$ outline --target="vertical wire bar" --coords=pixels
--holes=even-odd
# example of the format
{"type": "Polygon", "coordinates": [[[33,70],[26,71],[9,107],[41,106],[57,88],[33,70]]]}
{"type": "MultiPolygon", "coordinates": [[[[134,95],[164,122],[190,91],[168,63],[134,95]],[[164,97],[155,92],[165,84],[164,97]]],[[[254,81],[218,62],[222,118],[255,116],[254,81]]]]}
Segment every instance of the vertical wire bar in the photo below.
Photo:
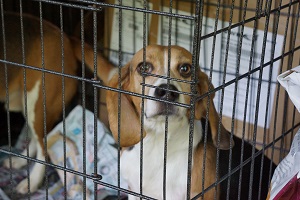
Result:
{"type": "MultiPolygon", "coordinates": [[[[178,19],[175,18],[175,32],[174,30],[175,36],[175,41],[174,45],[178,45],[178,19]]],[[[179,12],[179,1],[175,1],[175,13],[178,14],[179,12]]]]}
{"type": "MultiPolygon", "coordinates": [[[[98,132],[97,134],[98,126],[97,120],[98,112],[98,91],[97,87],[92,88],[94,89],[93,94],[94,92],[94,174],[98,174],[98,132]]],[[[97,12],[95,11],[93,11],[93,39],[94,57],[94,61],[93,59],[94,67],[94,79],[97,80],[97,40],[98,42],[97,33],[97,12]]],[[[97,183],[94,183],[94,198],[95,200],[98,199],[97,190],[97,183]]]]}
{"type": "MultiPolygon", "coordinates": [[[[135,53],[137,51],[136,46],[136,38],[135,40],[136,36],[136,29],[134,28],[133,31],[134,29],[133,34],[133,52],[131,53],[135,53]]],[[[132,18],[133,23],[133,27],[137,27],[136,26],[136,12],[133,12],[133,20],[132,18]]],[[[133,5],[133,7],[137,7],[136,6],[135,2],[137,1],[132,1],[133,5]]]]}
{"type": "MultiPolygon", "coordinates": [[[[256,13],[254,21],[254,25],[252,34],[250,56],[248,71],[247,85],[246,88],[245,105],[248,105],[249,91],[250,86],[251,82],[251,76],[250,72],[252,68],[254,54],[255,44],[255,37],[257,29],[258,24],[257,20],[258,20],[260,0],[257,0],[256,13]]],[[[244,149],[244,145],[245,135],[246,126],[247,108],[249,106],[245,106],[244,111],[243,127],[242,132],[242,144],[241,148],[244,149]]],[[[238,197],[241,198],[241,186],[240,181],[239,186],[238,197]]],[[[240,161],[242,164],[243,160],[243,150],[241,153],[240,161]]],[[[239,176],[239,180],[243,179],[242,178],[242,167],[239,176]]],[[[250,95],[250,102],[251,100],[251,93],[250,95]]],[[[250,133],[249,129],[248,127],[248,130],[250,133]]],[[[249,138],[249,133],[248,136],[249,138]]],[[[246,7],[245,8],[246,10],[246,7]]]]}
{"type": "MultiPolygon", "coordinates": [[[[293,36],[292,34],[289,43],[289,49],[292,49],[291,52],[288,57],[288,62],[287,69],[291,69],[292,67],[293,57],[295,45],[295,40],[297,29],[294,28],[295,17],[292,17],[292,21],[291,32],[295,31],[293,36]]],[[[282,132],[286,130],[287,126],[286,128],[287,115],[288,113],[287,106],[286,106],[284,110],[282,125],[282,132]]],[[[282,160],[284,155],[284,145],[285,139],[281,140],[280,151],[280,155],[279,159],[282,160]]],[[[289,101],[288,95],[289,94],[285,93],[284,105],[287,105],[288,105],[289,101]]],[[[295,11],[296,5],[293,10],[293,11],[292,15],[295,16],[295,11]]],[[[299,10],[298,8],[298,12],[299,14],[299,10]]]]}
{"type": "MultiPolygon", "coordinates": [[[[220,56],[219,61],[219,63],[223,63],[222,62],[223,57],[222,52],[224,48],[223,39],[225,33],[224,32],[226,31],[222,31],[220,34],[221,42],[219,43],[221,43],[219,51],[220,56]]],[[[216,107],[220,108],[220,104],[221,94],[219,93],[217,93],[218,103],[217,101],[216,107]]],[[[221,27],[224,28],[225,26],[224,24],[226,20],[225,19],[225,15],[222,15],[221,18],[221,27]]],[[[221,85],[222,83],[222,73],[219,73],[218,76],[218,83],[216,84],[221,85]]],[[[217,149],[217,161],[216,165],[218,168],[219,164],[219,149],[217,149]]],[[[221,13],[225,13],[226,8],[225,10],[224,6],[222,6],[221,11],[221,13]]],[[[218,70],[220,72],[222,72],[222,67],[220,64],[218,70]]],[[[216,169],[217,172],[220,169],[216,169]]],[[[213,77],[209,77],[210,79],[213,77]]],[[[219,10],[221,9],[219,8],[218,8],[219,10]]]]}
{"type": "MultiPolygon", "coordinates": [[[[23,68],[23,74],[24,88],[23,93],[24,91],[24,115],[25,121],[26,143],[27,157],[29,157],[29,147],[28,145],[30,144],[31,140],[29,136],[28,116],[27,101],[27,85],[26,68],[23,68]]],[[[25,66],[26,63],[25,50],[24,28],[23,23],[23,7],[22,2],[21,0],[19,1],[20,15],[20,22],[21,34],[22,58],[22,62],[25,66]]],[[[30,173],[30,162],[31,161],[27,160],[27,165],[26,169],[27,175],[29,177],[30,173]]],[[[28,186],[28,198],[29,200],[31,195],[30,188],[30,182],[29,178],[27,180],[28,186]]]]}
{"type": "MultiPolygon", "coordinates": [[[[47,150],[47,125],[46,106],[46,94],[45,77],[45,73],[46,72],[42,71],[42,87],[43,105],[43,122],[44,128],[43,133],[44,131],[44,150],[45,162],[47,162],[48,164],[49,160],[47,150]]],[[[42,64],[42,70],[45,70],[45,66],[44,49],[44,38],[43,23],[43,19],[42,2],[39,2],[39,8],[40,26],[40,30],[41,48],[41,57],[42,61],[41,66],[42,64]]],[[[45,169],[45,175],[46,173],[45,179],[46,195],[46,199],[48,199],[48,167],[46,164],[45,169]]]]}
{"type": "MultiPolygon", "coordinates": [[[[238,57],[238,63],[236,63],[240,66],[237,67],[240,67],[241,52],[242,50],[242,43],[244,31],[246,14],[248,5],[248,0],[246,0],[244,6],[243,11],[244,9],[243,16],[240,16],[240,20],[241,19],[243,23],[242,24],[241,36],[239,45],[239,49],[237,50],[239,54],[238,57]]],[[[244,125],[243,127],[242,133],[242,137],[241,152],[240,163],[243,163],[244,154],[245,136],[245,127],[244,125]]],[[[239,176],[238,195],[238,199],[241,199],[242,181],[243,165],[240,169],[239,176]]],[[[246,120],[247,107],[248,101],[248,97],[246,97],[244,112],[244,123],[246,120]]],[[[248,96],[249,90],[248,88],[246,91],[246,96],[248,96]]],[[[242,5],[242,0],[240,1],[240,5],[242,5]]],[[[247,70],[250,71],[250,70],[251,69],[247,70]]],[[[238,76],[238,71],[237,74],[238,76]]],[[[232,128],[233,130],[233,125],[232,128]]],[[[245,125],[245,123],[243,124],[245,125]]],[[[249,78],[248,79],[249,81],[249,78]]]]}
{"type": "MultiPolygon", "coordinates": [[[[257,23],[257,19],[258,20],[260,19],[259,15],[264,11],[262,11],[263,3],[264,0],[257,0],[256,9],[256,16],[254,23],[257,23]]],[[[254,51],[249,55],[251,55],[250,59],[251,59],[251,63],[249,62],[251,65],[255,63],[255,62],[256,61],[252,60],[253,56],[255,59],[256,55],[256,52],[254,51]]],[[[250,94],[250,104],[254,104],[254,95],[252,91],[250,94]]],[[[248,126],[248,134],[247,139],[249,140],[251,136],[251,133],[252,131],[250,126],[248,126]]],[[[251,88],[253,88],[255,87],[254,83],[255,84],[252,77],[249,79],[251,79],[250,82],[251,88]]],[[[254,24],[255,28],[254,27],[253,35],[256,34],[258,26],[258,24],[254,24]]],[[[253,113],[252,107],[250,107],[250,113],[253,113]]],[[[256,47],[256,43],[252,43],[254,44],[253,48],[255,49],[256,47]]],[[[254,40],[255,42],[255,37],[252,37],[252,41],[254,40]]],[[[249,120],[250,122],[251,118],[253,116],[249,116],[249,120]]],[[[247,89],[247,93],[248,91],[250,89],[247,89]]],[[[254,76],[253,74],[252,76],[254,76]]]]}
{"type": "MultiPolygon", "coordinates": [[[[255,43],[255,39],[254,39],[257,28],[257,19],[255,19],[254,23],[254,27],[252,36],[252,40],[250,54],[251,55],[250,58],[248,72],[247,84],[246,88],[245,105],[248,105],[248,100],[249,98],[251,102],[251,94],[249,95],[250,88],[251,82],[251,75],[249,72],[251,71],[253,62],[255,43]]],[[[243,123],[242,136],[242,147],[240,148],[244,149],[244,142],[246,133],[246,124],[247,110],[247,106],[245,106],[244,111],[243,123]]],[[[243,161],[243,150],[240,159],[242,164],[243,161]]],[[[239,197],[241,194],[241,184],[239,187],[239,197]]],[[[249,138],[250,129],[248,127],[248,131],[247,138],[249,138]]],[[[240,180],[242,177],[242,171],[240,171],[240,180]]]]}
{"type": "MultiPolygon", "coordinates": [[[[267,121],[268,117],[269,104],[270,98],[274,98],[272,97],[270,97],[271,86],[273,70],[274,59],[277,36],[279,22],[280,16],[280,10],[279,8],[277,16],[275,13],[275,16],[273,20],[273,29],[272,40],[271,55],[270,59],[271,59],[268,81],[267,97],[267,101],[265,117],[265,123],[264,121],[265,127],[266,127],[267,127],[268,119],[267,121]]],[[[258,199],[262,198],[261,197],[261,190],[262,182],[265,180],[262,180],[263,173],[264,161],[265,148],[267,131],[266,128],[265,128],[264,129],[263,137],[262,152],[264,153],[262,153],[260,169],[260,175],[259,188],[258,199]]],[[[281,0],[278,6],[278,8],[281,6],[282,2],[282,0],[281,0]]]]}
{"type": "MultiPolygon", "coordinates": [[[[82,124],[83,142],[83,158],[82,165],[83,173],[86,174],[86,111],[85,113],[86,107],[86,86],[85,81],[82,81],[81,85],[82,93],[82,109],[83,107],[82,114],[82,118],[83,126],[82,124]]],[[[82,78],[85,78],[85,68],[84,59],[85,55],[84,48],[84,33],[85,35],[84,28],[84,10],[81,9],[80,12],[80,17],[81,31],[81,35],[82,61],[82,69],[81,67],[82,75],[81,73],[82,78]]],[[[83,199],[86,199],[86,178],[84,175],[83,180],[83,199]]]]}
{"type": "MultiPolygon", "coordinates": [[[[120,7],[119,12],[118,21],[120,22],[118,23],[119,29],[119,39],[118,58],[118,89],[122,89],[121,80],[122,73],[121,75],[122,61],[123,60],[122,53],[122,10],[120,7]]],[[[121,176],[120,171],[121,159],[120,161],[121,153],[120,139],[121,131],[121,94],[119,91],[118,96],[118,142],[117,140],[118,144],[118,186],[120,189],[120,182],[121,176]]],[[[118,0],[120,6],[121,4],[122,6],[122,0],[118,0]]],[[[118,198],[120,198],[120,192],[118,189],[118,198]]]]}
{"type": "MultiPolygon", "coordinates": [[[[218,131],[218,145],[216,146],[219,146],[220,140],[220,132],[222,116],[224,99],[225,90],[224,86],[226,78],[227,65],[228,61],[228,56],[231,32],[231,29],[233,17],[233,12],[235,0],[232,0],[230,11],[230,17],[229,21],[227,38],[225,56],[224,67],[223,76],[223,80],[221,94],[220,114],[219,120],[218,131]]],[[[230,174],[231,168],[232,150],[232,140],[233,134],[231,133],[230,139],[231,138],[230,142],[229,159],[228,171],[230,174]]],[[[226,199],[229,199],[230,189],[230,180],[231,176],[228,177],[227,186],[227,195],[226,199]]],[[[217,148],[218,150],[220,149],[218,148],[217,148]]],[[[218,158],[217,159],[218,161],[218,158]]]]}
{"type": "Polygon", "coordinates": [[[263,41],[261,58],[260,65],[259,75],[257,93],[256,103],[255,114],[255,118],[253,135],[252,142],[252,154],[251,158],[250,177],[249,190],[249,194],[248,198],[251,199],[252,199],[252,187],[253,183],[254,165],[254,161],[255,157],[254,157],[256,142],[258,117],[259,111],[259,107],[261,90],[261,86],[263,71],[263,66],[264,62],[266,45],[268,29],[270,16],[270,12],[272,3],[272,0],[268,2],[268,7],[266,11],[266,19],[264,33],[263,41]]]}
{"type": "MultiPolygon", "coordinates": [[[[239,40],[237,46],[237,52],[238,56],[237,57],[237,61],[236,76],[234,93],[233,108],[231,126],[231,132],[233,136],[234,130],[235,117],[236,107],[237,95],[238,83],[238,79],[240,67],[240,62],[242,49],[245,21],[246,13],[248,4],[248,0],[245,0],[243,9],[243,13],[241,17],[240,15],[240,20],[242,21],[241,30],[239,27],[240,35],[239,40]]],[[[242,138],[241,153],[240,163],[244,162],[243,161],[244,145],[244,135],[245,131],[243,131],[242,134],[243,134],[242,138]]],[[[240,195],[242,176],[242,168],[241,166],[239,177],[239,182],[238,199],[240,199],[240,195]]],[[[227,199],[229,198],[230,184],[230,175],[229,178],[227,186],[227,199]]],[[[232,149],[230,149],[230,153],[232,157],[232,155],[231,153],[232,149]]],[[[240,6],[242,4],[241,0],[240,2],[240,6]]],[[[231,170],[232,169],[227,170],[230,172],[231,170]]],[[[231,156],[230,159],[230,164],[231,162],[231,156]]],[[[244,104],[247,105],[247,102],[244,104]]],[[[230,167],[232,166],[230,165],[229,165],[230,167]]],[[[245,108],[247,107],[246,105],[245,108]]]]}
{"type": "MultiPolygon", "coordinates": [[[[166,187],[166,183],[167,183],[166,179],[167,169],[167,159],[168,137],[168,133],[169,121],[168,115],[166,115],[165,120],[165,126],[164,151],[164,187],[166,187]]],[[[172,21],[173,19],[170,15],[168,25],[169,25],[168,34],[168,49],[167,72],[167,77],[170,77],[170,68],[171,52],[172,34],[172,21]]],[[[172,14],[173,5],[173,1],[171,0],[169,2],[169,13],[172,14]]],[[[170,81],[168,78],[167,83],[167,89],[169,90],[170,81]]],[[[166,108],[168,114],[169,111],[169,104],[166,104],[166,108]]],[[[169,99],[169,92],[167,92],[167,102],[169,99]]],[[[166,192],[166,188],[164,188],[165,194],[166,192]]],[[[166,199],[166,196],[164,196],[164,199],[166,199]]]]}
{"type": "MultiPolygon", "coordinates": [[[[144,148],[143,142],[144,124],[144,97],[141,98],[141,120],[140,141],[140,193],[142,196],[143,192],[143,159],[144,161],[143,154],[143,146],[144,148]]],[[[146,48],[147,42],[146,44],[147,39],[146,35],[147,27],[147,19],[146,17],[147,15],[144,11],[143,16],[143,65],[145,68],[146,62],[146,48]]],[[[145,76],[142,76],[142,95],[144,96],[145,94],[145,85],[144,87],[145,80],[145,76]]],[[[144,0],[143,4],[144,8],[144,9],[148,9],[146,0],[144,0]]],[[[139,198],[142,199],[142,197],[139,198]]]]}
{"type": "MultiPolygon", "coordinates": [[[[169,119],[167,114],[165,117],[165,128],[164,147],[164,159],[163,178],[163,199],[166,199],[166,195],[167,191],[166,192],[167,178],[167,157],[168,139],[168,135],[169,119]]],[[[170,15],[168,25],[169,25],[168,34],[168,48],[167,73],[167,77],[170,77],[170,69],[171,55],[171,51],[172,33],[172,19],[173,19],[170,15]]],[[[169,13],[172,14],[173,1],[171,0],[169,2],[169,13]]],[[[170,82],[169,78],[167,81],[167,90],[169,90],[170,82]]],[[[166,104],[166,108],[168,114],[169,111],[169,104],[166,104]]],[[[166,97],[167,101],[169,101],[169,92],[167,92],[167,96],[166,97]]]]}
{"type": "MultiPolygon", "coordinates": [[[[291,42],[292,46],[291,49],[292,49],[291,53],[289,57],[290,58],[289,60],[288,67],[289,69],[292,68],[293,60],[295,51],[295,47],[297,35],[298,25],[299,19],[300,15],[299,17],[300,7],[298,3],[298,7],[297,14],[293,16],[297,16],[292,18],[294,23],[292,24],[296,26],[295,28],[294,26],[294,31],[292,37],[293,41],[291,42]],[[297,21],[294,21],[295,19],[297,21]]],[[[294,4],[295,13],[296,11],[297,6],[295,5],[294,4]]]]}
{"type": "MultiPolygon", "coordinates": [[[[66,154],[66,124],[65,119],[66,119],[65,100],[65,79],[63,75],[62,77],[62,105],[63,129],[63,144],[64,164],[63,162],[64,169],[66,169],[66,159],[67,161],[66,154]]],[[[61,69],[63,74],[64,74],[65,70],[64,61],[64,36],[63,12],[61,4],[59,7],[60,19],[60,25],[61,43],[61,69]]],[[[64,170],[63,174],[64,180],[63,179],[64,185],[64,199],[66,200],[67,198],[67,182],[66,171],[64,170]]]]}
{"type": "MultiPolygon", "coordinates": [[[[281,88],[279,83],[277,83],[277,91],[275,103],[275,112],[273,134],[272,143],[271,160],[272,161],[273,161],[275,148],[275,141],[277,129],[277,117],[279,102],[279,96],[280,90],[281,88]]],[[[291,10],[291,6],[292,0],[290,0],[289,4],[287,17],[287,21],[284,34],[283,46],[282,53],[280,54],[284,54],[286,46],[288,30],[290,15],[291,10]]],[[[269,182],[270,182],[272,175],[272,163],[270,163],[270,169],[271,169],[269,173],[269,182]]],[[[281,63],[279,74],[281,74],[283,69],[283,62],[284,58],[282,58],[281,63]]],[[[280,11],[280,8],[279,9],[280,11]]]]}
{"type": "MultiPolygon", "coordinates": [[[[160,44],[164,44],[164,40],[163,37],[164,39],[163,35],[164,27],[163,22],[164,16],[161,16],[160,19],[160,31],[161,29],[160,36],[160,42],[159,40],[160,44]]],[[[163,0],[160,0],[160,6],[163,10],[163,6],[164,8],[163,0]]]]}
{"type": "MultiPolygon", "coordinates": [[[[208,125],[208,120],[210,105],[211,95],[208,95],[207,108],[207,110],[205,118],[206,119],[205,124],[204,139],[203,137],[204,145],[204,149],[202,175],[202,193],[204,193],[205,179],[206,161],[207,145],[208,125]]],[[[216,14],[214,28],[213,40],[212,49],[212,53],[210,63],[209,77],[209,81],[211,82],[213,70],[214,57],[215,53],[216,38],[217,34],[216,33],[218,25],[218,21],[220,10],[220,0],[218,0],[216,10],[216,14]]],[[[216,185],[214,195],[214,200],[215,198],[216,200],[218,191],[216,185]]],[[[218,179],[218,174],[219,170],[217,166],[216,168],[216,182],[218,179]]],[[[210,83],[209,85],[208,92],[212,89],[210,83]]],[[[219,159],[219,155],[217,155],[217,162],[219,159]]],[[[204,197],[205,196],[202,196],[202,200],[204,197]]],[[[207,22],[207,17],[206,19],[206,24],[207,22]]],[[[206,57],[205,55],[204,58],[206,57]]]]}
{"type": "MultiPolygon", "coordinates": [[[[206,7],[205,11],[203,7],[203,13],[204,17],[203,22],[204,20],[203,25],[204,23],[203,35],[207,35],[208,34],[207,30],[207,26],[209,22],[208,21],[209,18],[205,16],[208,16],[208,13],[211,5],[207,5],[208,4],[206,3],[206,7]]],[[[202,54],[204,56],[200,58],[203,60],[204,66],[200,66],[204,68],[205,71],[205,73],[207,69],[208,71],[207,64],[208,63],[207,54],[210,52],[208,51],[203,51],[202,54]]],[[[207,40],[203,40],[202,44],[202,48],[204,49],[208,49],[207,46],[207,42],[208,44],[207,40]]],[[[216,15],[218,15],[218,6],[217,5],[216,12],[216,15]]],[[[216,4],[218,5],[219,1],[221,1],[219,0],[218,1],[216,4]]],[[[210,39],[209,37],[208,40],[210,39]]],[[[203,159],[204,161],[204,156],[203,159]]],[[[204,4],[205,6],[205,3],[204,4]]],[[[200,61],[199,62],[200,64],[200,61]]]]}
{"type": "MultiPolygon", "coordinates": [[[[294,7],[293,16],[297,16],[292,18],[292,27],[294,32],[293,33],[292,37],[293,41],[291,43],[291,48],[289,49],[292,49],[289,57],[288,64],[288,69],[291,69],[292,67],[295,50],[295,47],[297,35],[298,25],[300,14],[299,16],[300,8],[298,3],[298,11],[296,15],[295,13],[297,8],[296,4],[294,7]],[[297,27],[294,27],[295,26],[297,27]]],[[[291,133],[291,138],[293,134],[294,129],[291,133]]],[[[295,106],[294,108],[294,113],[295,111],[295,106]]],[[[294,124],[294,120],[292,123],[294,124]]],[[[285,153],[285,149],[284,147],[284,151],[285,153]]],[[[287,119],[287,118],[288,117],[284,118],[287,119]]],[[[295,117],[294,115],[293,118],[295,117]]],[[[287,105],[286,103],[285,105],[287,105]]]]}
{"type": "MultiPolygon", "coordinates": [[[[5,84],[6,99],[5,100],[6,107],[7,121],[7,126],[8,140],[9,152],[12,152],[11,135],[10,121],[9,102],[9,96],[8,77],[8,67],[6,63],[4,63],[5,84]]],[[[0,0],[1,12],[2,36],[3,44],[3,58],[5,61],[7,56],[6,49],[6,39],[4,17],[4,7],[3,0],[0,0]]],[[[10,188],[10,192],[13,198],[14,193],[13,190],[12,165],[12,159],[11,154],[8,154],[9,158],[10,174],[9,172],[10,178],[10,183],[11,187],[10,188]]]]}
{"type": "MultiPolygon", "coordinates": [[[[190,2],[190,15],[193,15],[194,10],[195,12],[195,8],[194,3],[196,2],[190,2]]],[[[193,46],[192,42],[193,40],[193,36],[194,35],[190,34],[189,39],[190,40],[189,45],[189,49],[188,49],[191,53],[192,51],[192,44],[193,46]]],[[[193,24],[194,23],[191,23],[189,32],[192,33],[193,33],[193,27],[194,29],[193,24]]]]}
{"type": "MultiPolygon", "coordinates": [[[[199,0],[194,3],[196,3],[195,10],[195,20],[193,44],[192,61],[192,75],[191,80],[192,78],[193,83],[191,83],[191,92],[196,95],[196,85],[198,81],[198,77],[196,75],[198,71],[197,67],[198,67],[200,52],[201,42],[200,38],[201,38],[202,31],[203,15],[204,2],[203,0],[199,0]]],[[[190,105],[191,105],[190,110],[190,117],[189,122],[190,126],[189,135],[189,139],[188,160],[187,181],[187,199],[190,199],[191,195],[191,185],[192,163],[192,159],[193,153],[192,149],[193,145],[194,121],[195,117],[195,105],[196,101],[195,96],[194,94],[191,98],[190,105]]]]}

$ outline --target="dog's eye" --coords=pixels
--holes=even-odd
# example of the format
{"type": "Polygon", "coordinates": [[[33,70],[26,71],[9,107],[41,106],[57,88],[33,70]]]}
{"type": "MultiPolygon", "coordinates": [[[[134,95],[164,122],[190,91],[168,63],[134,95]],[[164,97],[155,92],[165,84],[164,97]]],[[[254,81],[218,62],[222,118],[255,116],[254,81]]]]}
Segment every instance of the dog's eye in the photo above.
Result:
{"type": "Polygon", "coordinates": [[[138,73],[142,75],[146,75],[144,74],[142,73],[151,73],[153,69],[153,67],[151,63],[146,62],[145,65],[143,62],[139,64],[137,68],[138,73]]]}
{"type": "Polygon", "coordinates": [[[180,65],[178,70],[179,70],[180,75],[185,78],[190,77],[191,73],[191,65],[186,63],[185,63],[181,65],[180,65]]]}

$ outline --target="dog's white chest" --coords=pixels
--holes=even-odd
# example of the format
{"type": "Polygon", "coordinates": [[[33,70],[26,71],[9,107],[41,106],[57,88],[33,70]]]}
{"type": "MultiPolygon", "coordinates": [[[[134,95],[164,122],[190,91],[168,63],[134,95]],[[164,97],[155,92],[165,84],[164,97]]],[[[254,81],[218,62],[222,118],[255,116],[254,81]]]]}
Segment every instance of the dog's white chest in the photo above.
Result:
{"type": "MultiPolygon", "coordinates": [[[[168,142],[165,180],[166,180],[165,190],[167,199],[186,199],[187,181],[188,155],[188,125],[185,127],[181,127],[177,133],[172,132],[168,142]]],[[[149,134],[143,141],[143,168],[142,177],[143,183],[142,194],[158,199],[163,199],[164,177],[164,133],[157,134],[149,134]]],[[[121,160],[121,176],[128,182],[130,189],[135,192],[140,193],[140,142],[130,150],[126,150],[122,153],[121,160]]],[[[194,136],[194,144],[198,143],[202,137],[200,132],[197,137],[194,136]]],[[[134,199],[134,197],[130,197],[130,199],[134,199]]]]}

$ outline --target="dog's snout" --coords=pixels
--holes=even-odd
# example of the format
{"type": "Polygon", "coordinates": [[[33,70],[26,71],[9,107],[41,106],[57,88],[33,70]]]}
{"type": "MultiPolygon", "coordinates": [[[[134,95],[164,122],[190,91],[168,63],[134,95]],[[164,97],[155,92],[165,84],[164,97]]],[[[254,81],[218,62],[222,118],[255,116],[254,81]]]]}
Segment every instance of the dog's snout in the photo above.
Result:
{"type": "Polygon", "coordinates": [[[155,89],[155,94],[154,92],[155,97],[162,99],[167,99],[167,95],[169,94],[168,99],[170,101],[174,101],[178,100],[179,96],[178,90],[175,86],[170,84],[168,87],[168,84],[163,84],[159,86],[155,89]]]}

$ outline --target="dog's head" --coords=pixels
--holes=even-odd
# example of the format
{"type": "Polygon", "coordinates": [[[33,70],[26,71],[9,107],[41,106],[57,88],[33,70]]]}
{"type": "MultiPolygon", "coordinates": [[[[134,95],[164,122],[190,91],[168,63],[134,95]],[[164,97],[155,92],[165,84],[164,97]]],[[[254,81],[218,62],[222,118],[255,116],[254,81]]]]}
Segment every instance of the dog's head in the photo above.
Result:
{"type": "MultiPolygon", "coordinates": [[[[191,96],[192,66],[192,54],[183,48],[176,46],[171,46],[169,53],[167,46],[149,45],[144,53],[143,49],[137,52],[129,63],[122,67],[121,74],[117,73],[110,79],[109,86],[114,88],[118,88],[120,83],[121,89],[136,94],[144,94],[150,98],[144,98],[143,106],[141,97],[124,94],[119,95],[118,92],[108,91],[107,96],[107,103],[110,125],[113,135],[117,141],[120,133],[120,145],[125,147],[134,145],[141,140],[141,132],[146,137],[146,130],[150,128],[154,129],[157,124],[165,123],[165,116],[168,115],[169,124],[172,123],[177,124],[177,122],[190,117],[190,110],[182,105],[189,105],[191,102],[191,96]],[[144,126],[144,130],[141,129],[141,114],[143,114],[144,126]],[[146,84],[143,88],[142,82],[146,84]],[[117,114],[120,110],[120,115],[117,114]]],[[[208,111],[208,117],[210,124],[214,144],[217,145],[218,137],[220,132],[219,149],[228,149],[230,145],[230,135],[219,121],[219,117],[212,100],[215,94],[212,94],[196,102],[195,107],[195,119],[205,118],[208,111]]],[[[199,95],[203,95],[213,88],[208,79],[207,75],[199,70],[197,70],[198,76],[197,91],[199,95]]]]}

